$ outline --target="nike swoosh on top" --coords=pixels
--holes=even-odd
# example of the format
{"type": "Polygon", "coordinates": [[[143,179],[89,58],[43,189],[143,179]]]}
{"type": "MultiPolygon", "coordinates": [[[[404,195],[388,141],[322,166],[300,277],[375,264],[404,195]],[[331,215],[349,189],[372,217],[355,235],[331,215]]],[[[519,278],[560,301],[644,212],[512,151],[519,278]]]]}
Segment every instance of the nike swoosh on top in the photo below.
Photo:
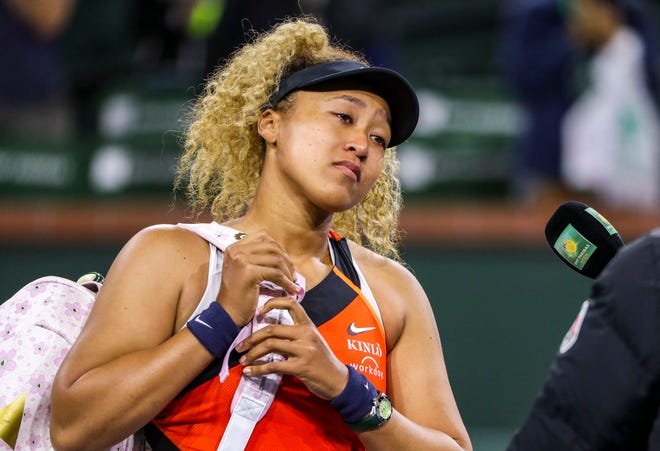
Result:
{"type": "Polygon", "coordinates": [[[357,327],[354,322],[349,325],[347,332],[351,335],[356,335],[376,329],[377,328],[373,326],[367,327],[357,327]]]}

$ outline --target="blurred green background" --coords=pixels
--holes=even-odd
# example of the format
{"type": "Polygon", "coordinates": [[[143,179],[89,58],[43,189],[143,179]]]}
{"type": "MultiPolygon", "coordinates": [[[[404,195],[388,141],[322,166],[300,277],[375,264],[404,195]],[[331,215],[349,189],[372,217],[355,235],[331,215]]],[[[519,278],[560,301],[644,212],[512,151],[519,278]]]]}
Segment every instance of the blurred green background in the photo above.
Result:
{"type": "MultiPolygon", "coordinates": [[[[44,133],[13,136],[0,133],[0,188],[3,194],[21,197],[42,196],[104,197],[165,192],[169,188],[184,117],[192,100],[200,93],[204,75],[203,56],[210,43],[175,29],[159,29],[153,23],[156,19],[145,14],[143,4],[162,7],[171,2],[154,0],[138,2],[88,0],[78,3],[69,26],[58,42],[69,83],[75,132],[51,139],[44,133]],[[158,31],[170,33],[168,38],[157,39],[158,31]],[[173,48],[167,54],[164,49],[168,44],[173,48]],[[167,43],[177,38],[177,46],[167,43]]],[[[508,177],[511,170],[511,141],[520,126],[519,112],[504,87],[498,68],[498,47],[501,5],[495,0],[417,0],[412,8],[408,1],[380,1],[383,45],[372,51],[373,58],[396,68],[406,75],[417,90],[422,104],[420,124],[411,140],[398,149],[402,164],[401,178],[408,199],[474,197],[502,198],[507,195],[508,177]]],[[[246,1],[256,9],[260,2],[246,1]]]]}

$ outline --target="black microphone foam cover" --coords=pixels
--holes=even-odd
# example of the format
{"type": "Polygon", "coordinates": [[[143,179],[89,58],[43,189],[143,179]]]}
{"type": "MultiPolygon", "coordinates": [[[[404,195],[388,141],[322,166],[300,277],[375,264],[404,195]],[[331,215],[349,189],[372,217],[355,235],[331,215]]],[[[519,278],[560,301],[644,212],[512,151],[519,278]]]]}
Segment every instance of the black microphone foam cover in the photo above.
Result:
{"type": "Polygon", "coordinates": [[[605,218],[592,208],[582,203],[575,201],[570,201],[561,205],[555,212],[546,224],[545,233],[546,239],[554,253],[572,269],[588,277],[595,279],[614,256],[618,250],[624,243],[615,228],[605,218]]]}

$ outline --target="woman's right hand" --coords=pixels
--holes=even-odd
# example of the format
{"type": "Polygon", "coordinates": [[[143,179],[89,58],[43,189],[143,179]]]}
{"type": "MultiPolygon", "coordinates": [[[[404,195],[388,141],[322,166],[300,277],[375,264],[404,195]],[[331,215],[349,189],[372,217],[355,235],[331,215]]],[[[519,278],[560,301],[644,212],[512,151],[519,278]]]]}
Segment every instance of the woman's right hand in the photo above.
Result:
{"type": "Polygon", "coordinates": [[[278,285],[293,295],[300,289],[295,283],[295,271],[292,261],[282,247],[264,231],[259,231],[248,235],[225,249],[223,261],[221,286],[217,300],[238,326],[243,326],[249,322],[255,314],[259,293],[259,284],[264,281],[269,281],[278,285]]]}

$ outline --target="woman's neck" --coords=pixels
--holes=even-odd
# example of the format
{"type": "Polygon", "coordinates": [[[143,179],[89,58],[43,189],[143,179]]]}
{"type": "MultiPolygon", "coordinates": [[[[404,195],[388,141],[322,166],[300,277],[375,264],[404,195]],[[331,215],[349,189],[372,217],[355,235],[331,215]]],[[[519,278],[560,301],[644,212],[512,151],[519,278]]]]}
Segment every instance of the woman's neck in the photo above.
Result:
{"type": "Polygon", "coordinates": [[[248,233],[264,230],[277,242],[281,245],[294,261],[299,259],[316,258],[324,260],[328,257],[327,239],[332,218],[331,214],[323,217],[313,217],[303,206],[298,203],[287,200],[277,202],[265,200],[259,196],[256,196],[247,213],[242,217],[227,223],[227,225],[248,233]]]}

